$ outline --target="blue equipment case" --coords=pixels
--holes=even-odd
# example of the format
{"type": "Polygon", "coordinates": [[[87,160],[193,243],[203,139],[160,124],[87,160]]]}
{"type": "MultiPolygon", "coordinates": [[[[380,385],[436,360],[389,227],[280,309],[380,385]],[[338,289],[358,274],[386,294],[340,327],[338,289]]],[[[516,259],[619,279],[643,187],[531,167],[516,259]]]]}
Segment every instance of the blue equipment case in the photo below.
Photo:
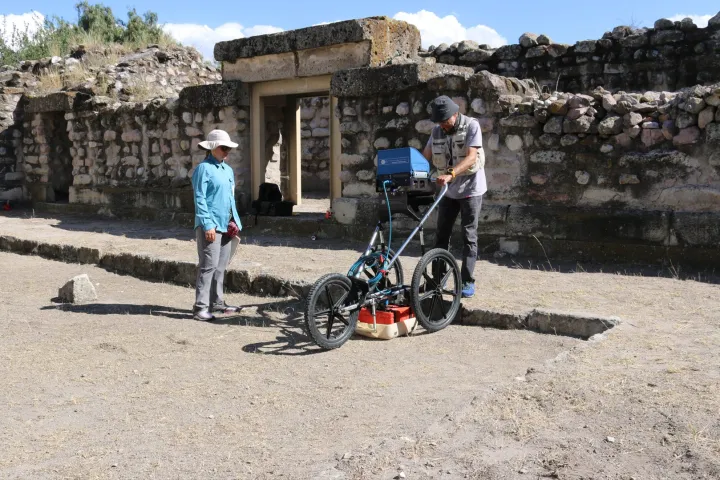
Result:
{"type": "Polygon", "coordinates": [[[378,151],[378,161],[376,179],[376,191],[383,192],[383,182],[390,180],[392,187],[406,187],[411,190],[425,190],[429,187],[430,177],[430,164],[421,153],[417,149],[410,147],[390,149],[378,151]]]}

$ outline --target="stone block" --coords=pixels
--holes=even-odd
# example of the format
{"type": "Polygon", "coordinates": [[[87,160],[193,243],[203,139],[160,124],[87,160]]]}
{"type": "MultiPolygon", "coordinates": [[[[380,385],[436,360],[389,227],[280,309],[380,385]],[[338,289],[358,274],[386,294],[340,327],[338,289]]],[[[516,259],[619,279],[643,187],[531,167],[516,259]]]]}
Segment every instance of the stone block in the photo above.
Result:
{"type": "Polygon", "coordinates": [[[580,313],[562,312],[547,310],[536,309],[529,314],[526,320],[526,327],[529,329],[546,333],[551,333],[555,335],[565,335],[584,339],[588,339],[593,336],[604,332],[620,324],[620,319],[616,317],[601,317],[580,313]]]}
{"type": "Polygon", "coordinates": [[[530,157],[530,162],[544,164],[563,163],[566,155],[565,152],[559,151],[539,151],[533,153],[530,157]]]}
{"type": "Polygon", "coordinates": [[[60,288],[58,294],[58,298],[62,303],[85,304],[90,303],[98,299],[97,294],[94,286],[86,273],[73,278],[60,288]]]}
{"type": "Polygon", "coordinates": [[[701,136],[701,132],[699,128],[695,126],[681,129],[677,135],[673,137],[673,144],[677,146],[684,145],[694,144],[699,142],[701,136]]]}
{"type": "MultiPolygon", "coordinates": [[[[331,95],[338,97],[368,97],[380,94],[385,95],[391,92],[398,92],[415,89],[421,86],[436,81],[447,83],[454,82],[461,84],[467,81],[475,73],[471,68],[440,64],[427,65],[414,63],[403,65],[392,65],[374,68],[360,68],[350,71],[339,71],[334,73],[331,82],[331,95]]],[[[440,85],[444,87],[448,85],[440,85]]]]}
{"type": "Polygon", "coordinates": [[[720,146],[720,123],[711,123],[706,126],[705,133],[705,141],[709,144],[714,145],[716,148],[720,146]]]}
{"type": "Polygon", "coordinates": [[[28,97],[26,106],[23,110],[27,113],[63,112],[72,111],[76,103],[89,98],[87,95],[75,92],[58,92],[42,96],[32,97],[28,97]]]}
{"type": "Polygon", "coordinates": [[[680,244],[695,247],[711,247],[715,248],[720,247],[720,213],[714,212],[674,212],[672,223],[672,227],[677,237],[680,244]]]}

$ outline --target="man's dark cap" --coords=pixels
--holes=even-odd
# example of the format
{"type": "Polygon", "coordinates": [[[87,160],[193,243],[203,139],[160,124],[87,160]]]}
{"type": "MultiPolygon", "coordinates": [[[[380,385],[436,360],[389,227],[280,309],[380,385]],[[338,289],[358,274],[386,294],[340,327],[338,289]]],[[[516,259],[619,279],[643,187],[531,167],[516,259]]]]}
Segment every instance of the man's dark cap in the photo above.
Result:
{"type": "Polygon", "coordinates": [[[448,120],[453,115],[459,111],[459,106],[447,96],[443,95],[436,98],[432,105],[431,122],[438,123],[448,120]]]}

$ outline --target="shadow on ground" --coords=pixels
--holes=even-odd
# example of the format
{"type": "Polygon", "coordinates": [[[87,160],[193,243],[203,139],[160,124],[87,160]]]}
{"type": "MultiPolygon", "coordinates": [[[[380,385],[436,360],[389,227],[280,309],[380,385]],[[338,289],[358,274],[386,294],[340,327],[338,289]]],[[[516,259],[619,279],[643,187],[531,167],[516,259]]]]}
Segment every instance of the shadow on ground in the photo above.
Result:
{"type": "Polygon", "coordinates": [[[666,265],[616,264],[583,263],[560,259],[541,260],[530,258],[514,257],[496,258],[491,255],[483,255],[478,259],[503,267],[514,269],[534,270],[566,274],[585,273],[599,273],[629,276],[668,278],[677,280],[694,281],[711,284],[720,284],[720,273],[712,269],[700,269],[670,264],[666,265]]]}
{"type": "MultiPolygon", "coordinates": [[[[301,356],[324,352],[304,332],[304,320],[301,302],[289,300],[278,302],[240,305],[242,309],[239,314],[217,316],[215,320],[207,323],[214,325],[227,325],[241,327],[270,328],[279,330],[275,340],[252,343],[241,348],[247,353],[289,356],[301,356]]],[[[161,316],[173,319],[193,321],[192,310],[158,305],[144,305],[113,303],[72,304],[57,303],[40,308],[42,310],[55,310],[92,315],[123,315],[146,316],[161,316]]]]}

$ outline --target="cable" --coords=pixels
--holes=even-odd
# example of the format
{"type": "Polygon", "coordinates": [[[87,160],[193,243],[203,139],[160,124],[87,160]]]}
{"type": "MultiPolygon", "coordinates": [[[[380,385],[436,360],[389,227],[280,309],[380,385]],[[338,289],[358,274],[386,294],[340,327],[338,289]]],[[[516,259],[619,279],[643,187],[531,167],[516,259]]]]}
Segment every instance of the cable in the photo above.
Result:
{"type": "Polygon", "coordinates": [[[378,267],[378,274],[367,282],[372,286],[376,285],[383,277],[383,272],[388,264],[389,252],[392,239],[392,213],[386,185],[393,183],[389,180],[385,180],[383,183],[383,190],[385,195],[388,212],[389,232],[387,248],[388,246],[388,255],[383,256],[381,252],[376,252],[362,257],[352,265],[348,273],[349,276],[353,276],[357,274],[358,269],[361,267],[365,268],[370,267],[378,267]],[[378,265],[378,259],[382,256],[382,264],[378,265]],[[372,263],[368,263],[368,260],[372,260],[372,263]]]}

